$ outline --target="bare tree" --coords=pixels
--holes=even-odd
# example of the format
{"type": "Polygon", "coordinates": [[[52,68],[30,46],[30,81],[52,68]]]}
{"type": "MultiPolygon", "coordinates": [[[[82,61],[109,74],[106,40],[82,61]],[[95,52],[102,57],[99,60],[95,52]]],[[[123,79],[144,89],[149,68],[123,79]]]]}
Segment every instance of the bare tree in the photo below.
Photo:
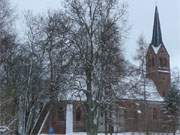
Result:
{"type": "MultiPolygon", "coordinates": [[[[111,73],[118,72],[116,68],[114,70],[109,70],[111,65],[116,63],[118,66],[118,61],[120,57],[116,54],[112,54],[116,56],[111,57],[113,49],[118,48],[114,43],[119,43],[124,34],[122,28],[119,32],[123,35],[117,36],[118,30],[117,24],[119,20],[120,27],[123,28],[124,25],[120,25],[125,23],[126,19],[126,8],[124,5],[118,9],[119,13],[115,12],[116,6],[119,3],[115,0],[110,1],[102,0],[94,0],[96,1],[88,0],[77,1],[75,0],[69,0],[67,4],[68,6],[67,11],[74,25],[73,26],[72,40],[71,43],[75,45],[76,51],[76,57],[78,60],[78,69],[81,69],[81,74],[85,79],[85,83],[86,87],[82,89],[79,89],[79,93],[83,93],[83,97],[85,95],[86,100],[85,104],[87,113],[86,114],[86,127],[88,135],[96,135],[98,131],[99,118],[101,102],[104,105],[105,99],[107,104],[108,99],[111,100],[110,93],[107,99],[105,97],[112,87],[112,82],[109,81],[116,78],[106,77],[111,73]],[[103,86],[105,80],[107,81],[109,86],[103,86]],[[107,92],[103,91],[104,87],[106,87],[107,92]],[[109,65],[104,68],[105,63],[109,65]],[[112,62],[112,58],[114,58],[112,62]],[[114,44],[111,46],[109,45],[114,44]]],[[[116,81],[119,80],[117,76],[116,81]]]]}
{"type": "Polygon", "coordinates": [[[41,16],[34,16],[29,13],[26,17],[28,30],[27,33],[27,37],[25,45],[22,52],[27,52],[27,55],[23,59],[25,66],[23,71],[28,71],[24,74],[20,73],[25,76],[24,85],[22,83],[21,86],[20,91],[18,96],[19,100],[19,114],[19,124],[18,126],[19,130],[19,134],[29,134],[33,128],[33,125],[37,120],[39,114],[38,112],[42,111],[42,107],[46,104],[47,100],[51,102],[56,102],[64,97],[63,93],[67,90],[70,82],[70,75],[69,68],[72,61],[73,51],[69,43],[69,39],[68,34],[71,24],[68,18],[61,12],[57,12],[51,13],[49,11],[48,16],[43,17],[41,16]],[[45,101],[40,97],[45,97],[45,101]],[[43,105],[41,105],[43,101],[43,105]]]}
{"type": "Polygon", "coordinates": [[[144,122],[145,128],[144,130],[147,135],[149,134],[148,125],[148,106],[147,95],[148,97],[147,91],[148,87],[147,89],[147,82],[148,84],[146,77],[146,57],[148,46],[148,45],[145,40],[145,39],[142,34],[138,39],[137,44],[138,44],[137,53],[135,57],[135,59],[138,63],[139,62],[137,70],[137,72],[141,77],[141,84],[143,84],[143,92],[142,94],[144,98],[143,97],[144,103],[143,111],[144,115],[144,122]]]}
{"type": "Polygon", "coordinates": [[[0,126],[3,126],[8,128],[9,129],[8,133],[12,134],[15,132],[16,128],[16,119],[15,106],[16,108],[15,101],[15,90],[13,86],[12,79],[13,67],[12,69],[13,61],[13,57],[15,53],[16,43],[16,36],[13,29],[12,25],[14,22],[14,12],[10,5],[8,0],[0,0],[0,126]]]}
{"type": "Polygon", "coordinates": [[[120,39],[119,41],[119,34],[117,30],[116,24],[110,20],[107,19],[106,22],[104,19],[103,24],[100,34],[101,32],[99,39],[99,49],[98,60],[95,72],[95,80],[97,80],[93,83],[97,86],[97,91],[98,91],[97,95],[98,105],[101,106],[100,111],[100,113],[104,115],[104,123],[105,133],[112,132],[113,132],[114,118],[111,117],[113,116],[115,112],[111,109],[116,106],[117,100],[116,96],[119,91],[119,85],[118,85],[123,75],[125,63],[124,64],[124,59],[123,54],[121,50],[122,44],[120,39]]]}

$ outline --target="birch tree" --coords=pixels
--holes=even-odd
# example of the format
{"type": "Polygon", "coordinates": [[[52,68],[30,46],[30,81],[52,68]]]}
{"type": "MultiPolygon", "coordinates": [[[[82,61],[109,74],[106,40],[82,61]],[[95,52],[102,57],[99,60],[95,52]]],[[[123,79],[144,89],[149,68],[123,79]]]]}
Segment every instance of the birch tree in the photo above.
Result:
{"type": "MultiPolygon", "coordinates": [[[[117,8],[116,5],[118,5],[118,1],[114,0],[109,1],[103,0],[82,0],[78,1],[74,0],[69,0],[67,3],[68,9],[67,7],[67,12],[73,22],[73,28],[72,39],[71,43],[75,46],[76,50],[76,57],[78,60],[78,69],[81,69],[81,74],[84,78],[85,84],[85,88],[79,89],[79,92],[84,93],[81,95],[85,95],[86,100],[85,105],[87,113],[86,114],[86,129],[88,135],[96,135],[98,131],[100,105],[103,101],[103,94],[105,91],[103,92],[102,83],[102,78],[106,73],[101,70],[103,64],[99,57],[102,57],[103,49],[105,50],[105,46],[106,47],[109,40],[109,44],[115,42],[114,35],[112,39],[112,36],[110,30],[114,31],[113,27],[119,24],[119,26],[116,30],[123,27],[126,21],[126,8],[123,4],[122,7],[117,8]],[[110,36],[106,33],[110,32],[110,36]],[[107,24],[108,20],[111,23],[107,24]],[[107,25],[105,29],[104,25],[107,25]],[[114,11],[119,11],[118,13],[114,11]]],[[[103,60],[111,61],[107,56],[112,54],[107,52],[103,52],[105,53],[103,60]]],[[[119,38],[118,41],[123,37],[123,29],[119,38]]],[[[108,89],[110,90],[111,85],[108,89]]],[[[113,60],[116,61],[116,59],[113,60]]]]}
{"type": "Polygon", "coordinates": [[[54,13],[49,12],[47,16],[41,17],[43,16],[34,16],[29,13],[26,15],[27,25],[27,34],[26,43],[23,45],[26,47],[21,47],[22,53],[26,53],[28,55],[23,55],[23,59],[21,64],[25,67],[21,66],[25,72],[20,74],[21,79],[26,78],[20,81],[24,82],[17,86],[21,86],[20,90],[21,90],[18,94],[19,101],[18,104],[19,108],[18,112],[19,116],[19,124],[18,126],[19,130],[19,134],[25,135],[30,133],[33,128],[34,123],[36,122],[39,115],[43,108],[47,102],[57,102],[62,99],[65,92],[68,88],[70,81],[67,80],[71,77],[70,76],[69,68],[72,61],[73,50],[68,42],[69,38],[67,33],[69,32],[70,24],[69,19],[61,12],[52,12],[54,13]]]}

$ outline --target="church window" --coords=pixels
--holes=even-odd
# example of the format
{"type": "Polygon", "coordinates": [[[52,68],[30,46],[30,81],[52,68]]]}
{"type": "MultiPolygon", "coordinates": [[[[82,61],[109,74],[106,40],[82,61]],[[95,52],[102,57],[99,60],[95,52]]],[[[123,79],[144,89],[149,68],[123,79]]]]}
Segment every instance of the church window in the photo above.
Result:
{"type": "Polygon", "coordinates": [[[161,68],[163,65],[163,58],[159,58],[161,68]]]}
{"type": "Polygon", "coordinates": [[[153,108],[153,120],[157,120],[158,116],[158,112],[156,108],[153,108]]]}
{"type": "Polygon", "coordinates": [[[167,62],[166,58],[161,58],[163,57],[159,58],[161,68],[162,67],[166,67],[167,66],[167,62]]]}
{"type": "Polygon", "coordinates": [[[152,59],[152,66],[155,66],[155,61],[153,56],[152,59]]]}
{"type": "Polygon", "coordinates": [[[80,121],[81,119],[81,109],[79,108],[77,108],[76,113],[76,121],[80,121]]]}
{"type": "Polygon", "coordinates": [[[65,111],[63,107],[60,107],[58,111],[59,120],[62,121],[66,120],[65,119],[65,111]]]}
{"type": "Polygon", "coordinates": [[[149,66],[151,67],[155,66],[155,60],[153,56],[150,56],[149,59],[149,66]]]}
{"type": "Polygon", "coordinates": [[[167,66],[167,61],[165,57],[163,62],[164,66],[167,66]]]}

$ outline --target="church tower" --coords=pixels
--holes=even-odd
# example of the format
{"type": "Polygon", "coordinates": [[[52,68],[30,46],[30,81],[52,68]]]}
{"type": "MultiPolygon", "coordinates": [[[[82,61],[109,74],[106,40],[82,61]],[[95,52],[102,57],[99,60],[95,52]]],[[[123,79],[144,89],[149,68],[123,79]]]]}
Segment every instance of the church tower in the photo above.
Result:
{"type": "Polygon", "coordinates": [[[147,77],[152,80],[153,80],[161,96],[164,97],[166,96],[170,88],[171,79],[170,68],[170,57],[166,48],[163,42],[162,37],[161,28],[160,23],[158,9],[156,5],[155,9],[154,20],[153,31],[152,40],[148,48],[146,58],[146,69],[147,77]]]}

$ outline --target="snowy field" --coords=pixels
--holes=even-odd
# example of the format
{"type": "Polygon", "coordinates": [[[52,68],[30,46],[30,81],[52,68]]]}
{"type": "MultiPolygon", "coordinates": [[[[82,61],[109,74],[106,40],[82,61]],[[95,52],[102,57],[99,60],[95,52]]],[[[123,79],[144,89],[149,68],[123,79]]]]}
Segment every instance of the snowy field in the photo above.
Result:
{"type": "MultiPolygon", "coordinates": [[[[127,133],[123,132],[125,133],[115,133],[112,135],[146,135],[143,133],[139,133],[125,132],[127,133]]],[[[171,133],[150,133],[152,134],[148,134],[151,135],[174,135],[171,133]]],[[[72,135],[86,135],[86,133],[75,133],[72,135]]],[[[98,135],[105,135],[103,133],[99,133],[98,135]]],[[[180,135],[180,134],[176,134],[179,135],[180,135]]],[[[110,135],[110,134],[109,133],[109,135],[110,135]]]]}
{"type": "MultiPolygon", "coordinates": [[[[132,132],[134,133],[130,132],[124,132],[122,133],[113,133],[113,135],[146,135],[143,133],[138,133],[136,132],[137,133],[132,132]]],[[[151,135],[174,135],[171,133],[150,133],[152,134],[148,134],[151,135]]],[[[87,134],[83,132],[79,132],[78,133],[68,134],[65,135],[87,135],[87,134]]],[[[105,135],[103,133],[99,133],[98,135],[105,135]]],[[[180,135],[180,133],[176,133],[176,135],[180,135]]],[[[40,134],[43,135],[48,135],[46,134],[40,134]]],[[[58,135],[58,134],[57,133],[57,135],[58,135]]],[[[110,135],[110,134],[109,133],[109,135],[110,135]]]]}

